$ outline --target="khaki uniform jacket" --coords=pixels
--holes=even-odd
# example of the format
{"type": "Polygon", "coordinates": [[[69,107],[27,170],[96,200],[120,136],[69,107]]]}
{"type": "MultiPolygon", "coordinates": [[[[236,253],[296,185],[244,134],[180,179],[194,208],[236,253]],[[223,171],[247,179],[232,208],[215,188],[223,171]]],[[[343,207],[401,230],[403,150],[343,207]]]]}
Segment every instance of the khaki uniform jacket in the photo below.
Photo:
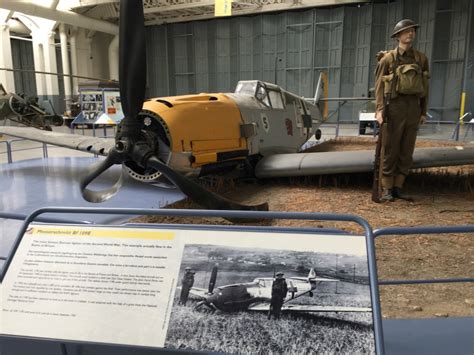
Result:
{"type": "MultiPolygon", "coordinates": [[[[394,59],[394,57],[390,51],[381,59],[377,68],[375,82],[376,111],[377,112],[383,110],[384,100],[384,84],[382,80],[382,76],[392,74],[392,70],[394,59]]],[[[411,48],[406,51],[398,47],[398,55],[399,65],[416,63],[415,49],[411,48]]],[[[429,66],[427,56],[421,52],[417,51],[419,59],[419,64],[423,72],[429,72],[429,66]]],[[[426,92],[424,98],[420,98],[421,114],[426,116],[427,110],[427,104],[428,92],[426,92]]]]}

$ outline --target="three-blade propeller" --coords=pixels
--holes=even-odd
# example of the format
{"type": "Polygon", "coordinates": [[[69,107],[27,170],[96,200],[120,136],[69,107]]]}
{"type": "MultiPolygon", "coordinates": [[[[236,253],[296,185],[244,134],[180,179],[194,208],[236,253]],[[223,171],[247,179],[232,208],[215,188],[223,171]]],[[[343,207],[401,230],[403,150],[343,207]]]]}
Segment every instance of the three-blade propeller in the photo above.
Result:
{"type": "Polygon", "coordinates": [[[119,69],[120,91],[122,108],[125,116],[120,125],[115,140],[115,147],[110,150],[105,160],[91,166],[81,180],[81,191],[84,198],[91,202],[101,202],[111,197],[117,193],[122,185],[123,176],[110,188],[99,191],[94,191],[87,188],[89,184],[114,164],[122,164],[128,161],[133,161],[143,167],[151,167],[160,172],[192,200],[201,206],[210,209],[241,210],[268,210],[268,203],[252,206],[242,205],[231,201],[208,191],[198,184],[175,171],[159,160],[154,154],[148,143],[139,138],[143,123],[138,116],[142,108],[145,97],[146,81],[146,48],[143,6],[142,1],[134,0],[120,0],[119,69]]]}

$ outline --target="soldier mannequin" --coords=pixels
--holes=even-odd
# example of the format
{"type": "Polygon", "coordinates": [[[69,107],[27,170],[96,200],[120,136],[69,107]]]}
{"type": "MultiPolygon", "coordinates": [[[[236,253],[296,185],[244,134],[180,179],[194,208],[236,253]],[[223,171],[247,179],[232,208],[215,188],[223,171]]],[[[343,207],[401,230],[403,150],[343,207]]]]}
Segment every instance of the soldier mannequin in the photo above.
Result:
{"type": "Polygon", "coordinates": [[[388,109],[387,133],[385,137],[382,184],[383,192],[381,201],[392,201],[396,198],[405,198],[401,191],[406,177],[413,161],[412,157],[419,125],[426,122],[428,95],[428,61],[426,56],[422,53],[413,49],[413,44],[416,33],[416,29],[420,26],[411,20],[405,19],[396,24],[391,37],[397,39],[398,45],[396,49],[383,56],[379,63],[376,73],[375,93],[376,101],[376,120],[382,125],[383,119],[384,95],[387,95],[387,87],[394,92],[389,92],[390,98],[388,109]],[[394,85],[388,85],[387,78],[398,67],[409,64],[417,64],[421,71],[420,73],[424,88],[423,93],[415,94],[401,94],[396,91],[398,77],[394,76],[394,85]]]}

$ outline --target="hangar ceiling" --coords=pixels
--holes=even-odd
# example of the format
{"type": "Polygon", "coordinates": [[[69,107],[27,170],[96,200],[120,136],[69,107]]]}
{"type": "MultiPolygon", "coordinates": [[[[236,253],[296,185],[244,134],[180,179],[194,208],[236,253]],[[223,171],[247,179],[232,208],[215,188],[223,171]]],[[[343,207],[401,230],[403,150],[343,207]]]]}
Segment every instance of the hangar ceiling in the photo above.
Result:
{"type": "MultiPolygon", "coordinates": [[[[144,0],[145,16],[145,21],[146,25],[156,25],[166,23],[180,22],[209,19],[214,17],[214,10],[215,0],[144,0]]],[[[232,16],[249,14],[253,14],[277,11],[292,10],[313,7],[363,3],[369,2],[368,1],[354,0],[232,0],[232,16]]],[[[82,0],[78,1],[79,6],[72,7],[71,10],[86,16],[114,22],[118,22],[118,15],[119,1],[115,0],[82,0]]]]}

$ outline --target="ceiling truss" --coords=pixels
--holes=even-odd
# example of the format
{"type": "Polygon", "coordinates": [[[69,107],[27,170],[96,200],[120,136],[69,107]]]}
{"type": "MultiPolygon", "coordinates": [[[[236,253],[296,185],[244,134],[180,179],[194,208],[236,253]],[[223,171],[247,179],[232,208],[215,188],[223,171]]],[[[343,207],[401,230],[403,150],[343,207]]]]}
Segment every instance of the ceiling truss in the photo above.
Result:
{"type": "MultiPolygon", "coordinates": [[[[145,25],[157,25],[165,23],[181,22],[208,19],[214,18],[214,10],[215,0],[144,0],[145,25]]],[[[232,16],[298,9],[313,7],[341,5],[351,3],[364,3],[369,1],[353,0],[232,0],[232,16]]],[[[79,12],[84,15],[118,23],[118,0],[81,0],[81,6],[72,10],[79,12]]]]}

